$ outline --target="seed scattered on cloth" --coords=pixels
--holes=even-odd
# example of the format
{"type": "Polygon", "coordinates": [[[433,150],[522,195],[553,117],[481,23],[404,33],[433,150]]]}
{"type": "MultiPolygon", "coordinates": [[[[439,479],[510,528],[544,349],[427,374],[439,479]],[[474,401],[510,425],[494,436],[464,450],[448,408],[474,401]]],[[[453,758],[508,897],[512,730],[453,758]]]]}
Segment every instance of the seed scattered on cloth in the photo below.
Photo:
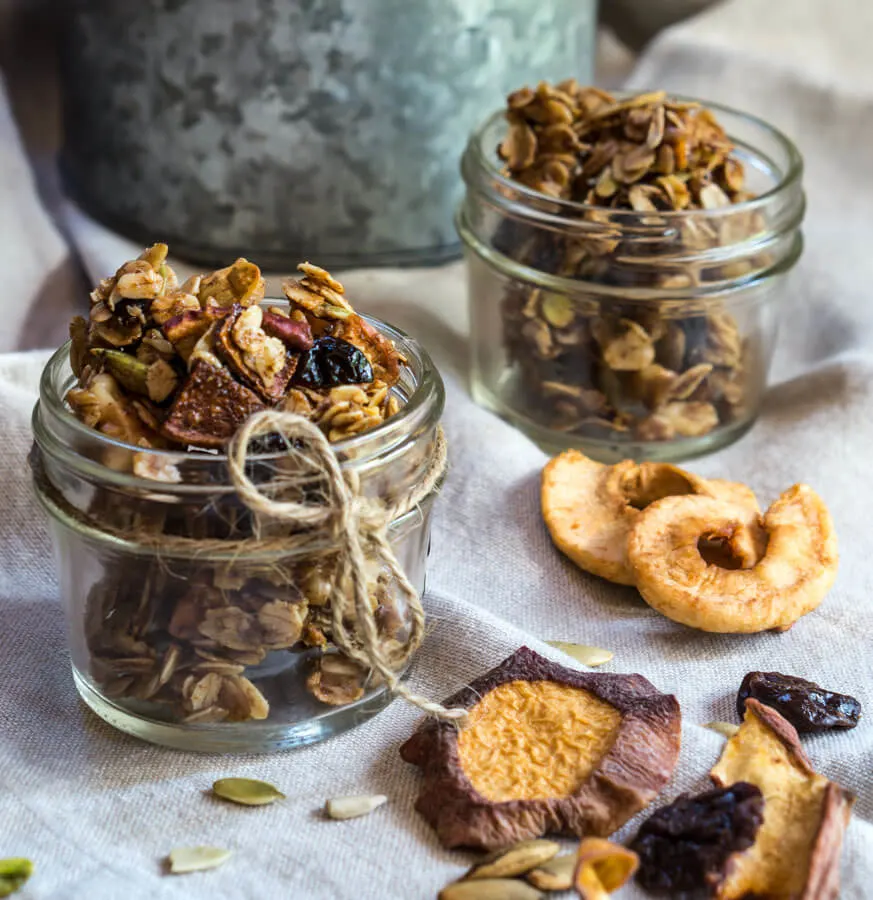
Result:
{"type": "Polygon", "coordinates": [[[231,851],[216,847],[208,846],[197,846],[193,847],[181,847],[173,849],[168,856],[169,864],[169,871],[173,874],[183,874],[216,868],[224,864],[231,855],[231,851]]]}
{"type": "Polygon", "coordinates": [[[215,795],[223,799],[240,805],[251,806],[261,806],[270,804],[280,799],[285,799],[285,795],[270,783],[254,779],[229,777],[215,781],[212,788],[215,795]]]}
{"type": "Polygon", "coordinates": [[[354,795],[329,799],[325,805],[325,812],[329,818],[340,820],[350,819],[367,815],[380,806],[386,803],[388,799],[386,795],[354,795]]]}

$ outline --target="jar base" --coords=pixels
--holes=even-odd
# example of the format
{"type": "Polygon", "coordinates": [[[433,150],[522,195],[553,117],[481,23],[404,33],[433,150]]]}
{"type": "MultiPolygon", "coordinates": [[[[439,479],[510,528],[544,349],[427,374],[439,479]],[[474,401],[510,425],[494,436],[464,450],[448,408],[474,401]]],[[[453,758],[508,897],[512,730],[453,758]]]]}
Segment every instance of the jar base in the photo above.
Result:
{"type": "Polygon", "coordinates": [[[676,462],[706,455],[734,443],[749,431],[756,418],[743,419],[699,437],[682,438],[663,442],[620,440],[604,440],[561,432],[543,426],[506,405],[501,398],[484,387],[482,383],[474,379],[472,387],[472,398],[481,406],[495,413],[529,438],[544,452],[551,457],[569,449],[578,449],[594,460],[610,464],[629,459],[637,461],[676,462]]]}
{"type": "Polygon", "coordinates": [[[80,697],[93,712],[111,726],[127,734],[150,743],[185,751],[221,754],[260,754],[301,747],[327,739],[357,726],[378,714],[392,702],[394,696],[385,688],[371,692],[355,703],[340,707],[327,707],[323,713],[302,719],[298,722],[272,723],[268,721],[193,725],[172,724],[136,715],[102,696],[74,666],[73,678],[80,697]]]}

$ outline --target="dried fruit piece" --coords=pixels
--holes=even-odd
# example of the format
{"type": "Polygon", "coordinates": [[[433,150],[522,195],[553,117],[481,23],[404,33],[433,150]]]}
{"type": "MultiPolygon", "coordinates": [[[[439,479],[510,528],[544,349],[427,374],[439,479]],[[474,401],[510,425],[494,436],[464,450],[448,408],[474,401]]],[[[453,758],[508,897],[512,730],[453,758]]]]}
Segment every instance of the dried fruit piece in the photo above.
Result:
{"type": "Polygon", "coordinates": [[[221,448],[227,443],[245,419],[264,408],[264,404],[252,391],[235,381],[227,370],[216,368],[202,361],[198,361],[173,401],[163,430],[166,435],[179,443],[208,448],[221,448]]]}
{"type": "Polygon", "coordinates": [[[459,731],[452,723],[426,720],[400,750],[403,758],[423,769],[424,783],[415,807],[436,830],[445,847],[468,846],[491,849],[552,832],[605,835],[619,828],[631,815],[651,802],[669,778],[678,756],[680,713],[675,698],[660,693],[642,676],[585,673],[558,666],[524,647],[446,702],[469,709],[468,723],[459,731]]]}
{"type": "Polygon", "coordinates": [[[522,881],[507,879],[489,879],[473,881],[459,881],[445,887],[438,895],[438,900],[543,900],[543,894],[530,885],[522,881]]]}
{"type": "Polygon", "coordinates": [[[758,561],[749,568],[726,567],[706,561],[701,542],[723,540],[729,548],[737,540],[743,548],[760,540],[748,530],[759,523],[750,523],[746,509],[717,498],[701,496],[667,497],[643,510],[633,523],[627,545],[628,560],[636,575],[636,586],[648,604],[672,620],[706,631],[726,633],[749,633],[788,626],[817,607],[833,583],[837,568],[836,538],[831,517],[823,501],[807,485],[795,485],[776,500],[760,521],[766,548],[758,561]]]}
{"type": "Polygon", "coordinates": [[[622,846],[600,838],[586,838],[581,841],[577,855],[577,864],[574,876],[574,885],[582,900],[607,900],[611,892],[623,886],[637,870],[639,863],[636,853],[622,846]]]}
{"type": "Polygon", "coordinates": [[[566,854],[552,859],[527,872],[525,876],[527,881],[540,890],[552,892],[570,890],[573,886],[573,877],[575,872],[577,860],[576,854],[566,854]]]}
{"type": "Polygon", "coordinates": [[[532,869],[546,863],[559,853],[560,845],[552,841],[544,840],[528,840],[494,851],[476,863],[464,876],[464,880],[492,878],[510,878],[523,875],[532,869]]]}
{"type": "Polygon", "coordinates": [[[216,868],[226,862],[232,856],[231,851],[216,847],[208,846],[195,846],[193,847],[181,847],[173,849],[168,856],[169,870],[172,874],[183,874],[216,868]]]}
{"type": "Polygon", "coordinates": [[[213,793],[221,798],[240,805],[251,806],[261,806],[270,804],[280,799],[285,799],[285,795],[271,784],[260,780],[245,778],[229,777],[215,781],[212,787],[213,793]]]}
{"type": "Polygon", "coordinates": [[[0,897],[7,897],[19,890],[32,875],[34,867],[30,859],[23,858],[6,858],[0,860],[0,897]]]}
{"type": "Polygon", "coordinates": [[[740,781],[728,787],[714,789],[695,796],[684,794],[646,819],[630,846],[639,856],[640,864],[637,879],[646,890],[658,895],[672,897],[720,897],[719,889],[731,868],[734,857],[752,846],[764,817],[765,803],[761,792],[755,785],[740,781]]]}
{"type": "Polygon", "coordinates": [[[547,641],[546,643],[565,653],[584,665],[591,667],[596,667],[604,664],[612,659],[614,655],[611,651],[596,647],[560,641],[547,641]]]}
{"type": "Polygon", "coordinates": [[[861,703],[853,697],[825,690],[813,682],[800,678],[775,672],[752,671],[745,676],[738,693],[736,704],[739,715],[744,716],[747,698],[753,697],[763,704],[776,710],[801,733],[813,733],[836,729],[850,729],[857,726],[861,713],[861,703]]]}
{"type": "Polygon", "coordinates": [[[842,840],[855,798],[852,794],[814,771],[800,744],[797,732],[778,712],[751,698],[746,701],[745,717],[739,732],[727,742],[720,759],[711,772],[712,779],[720,787],[742,781],[755,785],[766,799],[764,820],[751,847],[735,856],[719,893],[720,900],[737,900],[751,896],[835,900],[839,893],[839,875],[842,840]]]}
{"type": "Polygon", "coordinates": [[[387,795],[353,795],[329,799],[325,805],[325,812],[328,817],[338,820],[343,820],[367,815],[388,801],[387,795]]]}
{"type": "Polygon", "coordinates": [[[660,463],[638,463],[628,460],[612,466],[606,466],[570,449],[551,460],[543,470],[541,496],[543,516],[553,541],[559,549],[584,570],[621,584],[635,584],[636,576],[627,559],[627,542],[630,531],[644,509],[663,497],[697,494],[735,498],[745,497],[748,508],[747,518],[757,516],[758,509],[753,493],[744,486],[718,480],[708,481],[676,467],[660,463]]]}
{"type": "Polygon", "coordinates": [[[294,378],[294,383],[314,388],[349,384],[368,383],[373,381],[373,371],[369,361],[362,351],[348,342],[330,337],[325,337],[316,340],[310,350],[301,358],[299,366],[294,378]]]}
{"type": "Polygon", "coordinates": [[[231,313],[226,317],[215,338],[215,349],[220,357],[243,384],[249,387],[267,402],[274,402],[284,395],[297,366],[297,357],[290,354],[284,342],[276,337],[270,337],[262,327],[264,312],[259,306],[241,307],[236,305],[231,313]]]}

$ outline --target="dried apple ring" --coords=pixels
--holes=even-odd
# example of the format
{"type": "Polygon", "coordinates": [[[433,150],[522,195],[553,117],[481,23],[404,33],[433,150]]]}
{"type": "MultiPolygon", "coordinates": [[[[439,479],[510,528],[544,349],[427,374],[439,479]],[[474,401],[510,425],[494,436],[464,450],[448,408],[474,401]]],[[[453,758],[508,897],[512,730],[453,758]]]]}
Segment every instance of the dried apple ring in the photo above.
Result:
{"type": "Polygon", "coordinates": [[[837,545],[832,519],[822,499],[808,486],[799,484],[782,493],[758,523],[748,523],[745,508],[710,496],[669,497],[652,504],[636,519],[628,543],[628,558],[636,574],[636,586],[647,603],[667,617],[700,630],[722,633],[752,633],[772,629],[785,629],[818,606],[834,582],[838,564],[837,545]],[[726,559],[707,558],[710,545],[722,542],[726,559]],[[745,555],[756,556],[763,549],[760,559],[751,567],[742,567],[745,555]]]}
{"type": "Polygon", "coordinates": [[[759,508],[753,492],[746,485],[718,479],[707,480],[671,465],[651,462],[638,463],[628,460],[609,466],[592,460],[575,450],[568,450],[553,459],[543,469],[541,500],[544,519],[553,541],[558,548],[583,570],[620,584],[635,585],[635,575],[628,562],[626,548],[628,536],[641,511],[653,502],[669,496],[695,494],[717,497],[727,502],[738,503],[747,509],[749,519],[758,516],[759,508]]]}

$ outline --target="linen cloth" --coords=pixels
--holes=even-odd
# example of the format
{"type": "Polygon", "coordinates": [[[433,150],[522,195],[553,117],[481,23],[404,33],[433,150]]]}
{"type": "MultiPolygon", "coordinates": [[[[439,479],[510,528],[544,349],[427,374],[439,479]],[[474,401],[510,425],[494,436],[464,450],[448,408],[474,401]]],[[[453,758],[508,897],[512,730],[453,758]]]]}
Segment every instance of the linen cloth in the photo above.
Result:
{"type": "MultiPolygon", "coordinates": [[[[873,897],[873,721],[870,490],[868,477],[873,420],[873,309],[866,299],[873,276],[873,174],[873,62],[866,46],[873,22],[866,0],[843,0],[837,14],[816,0],[734,0],[661,36],[632,76],[634,86],[661,87],[742,107],[779,125],[797,141],[807,161],[806,250],[785,303],[781,338],[761,420],[741,442],[689,466],[700,474],[746,481],[765,505],[796,481],[808,481],[825,498],[835,518],[842,560],[836,585],[821,607],[783,635],[719,636],[688,630],[657,615],[634,592],[582,574],[553,549],[540,519],[537,487],[545,455],[509,426],[473,405],[467,394],[463,266],[457,263],[438,270],[355,272],[342,277],[356,305],[393,322],[426,342],[448,385],[446,416],[452,470],[437,506],[426,600],[432,631],[414,667],[413,686],[439,699],[490,668],[523,643],[572,666],[539,639],[557,639],[600,645],[616,655],[601,671],[638,672],[680,699],[683,716],[682,753],[675,777],[655,806],[686,790],[703,790],[724,741],[700,725],[713,720],[735,720],[734,699],[741,677],[752,668],[793,673],[859,697],[868,714],[853,732],[803,739],[817,769],[859,794],[843,856],[843,898],[873,897]]],[[[42,900],[347,898],[353,900],[432,897],[469,864],[469,854],[444,852],[413,808],[420,776],[396,754],[421,716],[400,701],[355,731],[310,748],[262,757],[218,757],[178,753],[140,743],[106,727],[77,700],[69,673],[58,587],[44,524],[29,491],[24,457],[30,442],[29,419],[44,354],[11,354],[0,359],[0,417],[5,437],[0,476],[6,507],[0,521],[0,822],[0,856],[28,855],[38,869],[20,896],[42,900]],[[214,801],[207,792],[214,779],[230,775],[265,778],[287,793],[287,801],[265,808],[244,809],[214,801]],[[180,877],[163,875],[161,860],[172,847],[195,844],[227,846],[235,855],[219,870],[180,877]],[[325,822],[318,811],[329,796],[384,792],[391,801],[366,819],[325,822]]],[[[93,278],[106,273],[135,250],[68,208],[66,223],[93,278]]],[[[618,894],[627,899],[645,896],[632,884],[618,894]]],[[[633,835],[638,818],[617,836],[633,835]]]]}

